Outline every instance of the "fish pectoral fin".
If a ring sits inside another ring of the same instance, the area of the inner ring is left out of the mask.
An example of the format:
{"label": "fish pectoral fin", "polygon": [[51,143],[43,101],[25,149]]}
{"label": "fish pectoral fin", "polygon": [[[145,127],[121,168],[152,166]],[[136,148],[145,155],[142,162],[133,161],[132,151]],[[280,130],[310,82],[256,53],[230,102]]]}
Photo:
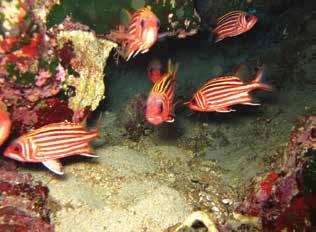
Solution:
{"label": "fish pectoral fin", "polygon": [[171,123],[173,123],[175,120],[175,118],[171,115],[170,114],[166,120],[166,122]]}
{"label": "fish pectoral fin", "polygon": [[90,157],[94,158],[98,158],[99,156],[95,154],[87,152],[83,153],[80,153],[81,156]]}
{"label": "fish pectoral fin", "polygon": [[222,113],[234,112],[237,110],[226,107],[223,107],[225,108],[219,108],[214,111]]}
{"label": "fish pectoral fin", "polygon": [[262,105],[260,103],[252,102],[246,102],[241,104],[245,105]]}
{"label": "fish pectoral fin", "polygon": [[148,49],[146,49],[140,52],[143,54],[146,53],[150,50]]}
{"label": "fish pectoral fin", "polygon": [[51,171],[58,175],[62,175],[64,174],[63,169],[63,167],[60,161],[58,160],[48,160],[41,163]]}

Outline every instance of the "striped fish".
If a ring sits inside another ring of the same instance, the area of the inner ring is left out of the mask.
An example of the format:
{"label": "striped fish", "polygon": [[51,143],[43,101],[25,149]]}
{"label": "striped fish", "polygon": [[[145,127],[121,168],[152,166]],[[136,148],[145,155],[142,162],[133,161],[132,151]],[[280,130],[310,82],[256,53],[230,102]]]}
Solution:
{"label": "striped fish", "polygon": [[146,114],[146,118],[149,123],[156,125],[160,124],[163,122],[174,122],[174,116],[171,112],[173,111],[173,101],[176,85],[176,74],[179,68],[179,64],[172,65],[170,58],[168,61],[168,69],[166,73],[162,75],[161,79],[156,82],[153,87],[150,93],[147,101]]}
{"label": "striped fish", "polygon": [[135,57],[139,53],[146,53],[153,45],[156,41],[158,37],[158,31],[160,26],[160,22],[156,15],[147,7],[144,7],[137,10],[134,14],[130,16],[130,23],[127,29],[124,25],[120,26],[118,31],[113,31],[106,37],[117,42],[121,45],[121,51],[118,52],[128,61],[132,56]]}
{"label": "striped fish", "polygon": [[203,112],[209,112],[213,111],[220,112],[231,112],[236,110],[230,108],[231,106],[239,104],[248,105],[261,105],[254,102],[249,94],[249,92],[255,89],[262,89],[268,91],[272,90],[270,86],[260,83],[262,77],[263,71],[263,66],[258,71],[256,75],[254,80],[249,83],[244,83],[239,77],[235,76],[229,76],[221,77],[210,80],[198,90],[190,101],[186,103],[191,110]]}
{"label": "striped fish", "polygon": [[0,106],[0,147],[8,137],[10,133],[12,123],[8,113],[5,111],[1,109],[1,103]]}
{"label": "striped fish", "polygon": [[59,160],[62,158],[75,155],[80,155],[90,157],[98,157],[89,151],[88,142],[94,138],[98,137],[98,132],[95,130],[87,132],[80,123],[62,122],[59,123],[53,123],[34,130],[20,137],[11,143],[4,152],[4,156],[23,162],[31,162],[35,163],[40,162],[53,172],[59,175],[63,175],[63,167]]}
{"label": "striped fish", "polygon": [[215,43],[220,41],[227,37],[233,37],[241,34],[250,30],[256,23],[258,19],[256,16],[243,11],[233,11],[226,14],[218,19],[217,25],[213,32],[215,36]]}

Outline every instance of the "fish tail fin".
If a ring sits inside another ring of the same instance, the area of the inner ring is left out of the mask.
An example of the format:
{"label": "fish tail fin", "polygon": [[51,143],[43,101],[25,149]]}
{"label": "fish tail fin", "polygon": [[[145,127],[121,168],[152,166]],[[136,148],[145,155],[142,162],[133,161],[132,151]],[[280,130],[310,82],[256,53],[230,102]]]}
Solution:
{"label": "fish tail fin", "polygon": [[168,59],[168,73],[172,75],[173,79],[177,78],[176,77],[176,75],[179,69],[179,63],[175,63],[173,66],[171,59]]}
{"label": "fish tail fin", "polygon": [[261,66],[257,72],[255,78],[251,83],[252,84],[256,84],[257,86],[257,88],[268,91],[272,91],[273,89],[272,87],[264,83],[263,82],[262,78],[263,76],[264,66]]}

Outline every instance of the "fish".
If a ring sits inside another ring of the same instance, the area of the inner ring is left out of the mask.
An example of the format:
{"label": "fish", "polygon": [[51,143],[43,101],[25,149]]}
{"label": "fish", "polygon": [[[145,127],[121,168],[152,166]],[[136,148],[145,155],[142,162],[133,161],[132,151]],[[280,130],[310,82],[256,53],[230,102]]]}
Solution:
{"label": "fish", "polygon": [[4,156],[21,162],[41,163],[51,171],[56,174],[63,175],[63,167],[59,159],[70,156],[79,155],[89,157],[98,157],[98,156],[90,152],[88,142],[94,138],[98,137],[98,133],[96,129],[87,132],[84,127],[80,123],[66,122],[60,122],[58,123],[52,123],[31,131],[23,135],[15,140],[8,146],[4,152]]}
{"label": "fish", "polygon": [[153,59],[149,64],[147,68],[147,76],[148,78],[153,84],[157,82],[157,81],[161,79],[162,73],[162,66],[161,62],[157,59]]}
{"label": "fish", "polygon": [[154,125],[158,125],[164,122],[174,122],[174,112],[173,114],[174,107],[173,102],[176,85],[176,75],[179,68],[179,63],[172,65],[170,58],[168,61],[168,67],[167,72],[162,75],[161,79],[154,84],[150,93],[147,100],[146,114],[146,118],[148,122]]}
{"label": "fish", "polygon": [[258,20],[258,18],[254,15],[244,11],[232,11],[219,18],[216,26],[213,30],[213,34],[215,35],[215,39],[214,41],[215,43],[220,41],[228,37],[233,37],[239,35],[248,31],[255,25]]}
{"label": "fish", "polygon": [[238,72],[233,76],[227,76],[215,78],[210,80],[199,89],[193,96],[191,100],[185,103],[190,109],[194,111],[205,112],[212,112],[212,111],[224,113],[236,111],[236,110],[231,108],[231,106],[239,104],[248,105],[261,105],[255,102],[254,101],[249,94],[250,91],[257,89],[261,89],[267,91],[272,91],[272,87],[268,85],[261,83],[264,68],[262,65],[257,72],[254,79],[248,83],[244,83],[238,76]]}
{"label": "fish", "polygon": [[121,49],[117,51],[128,61],[131,57],[135,57],[138,53],[144,53],[148,52],[150,48],[154,45],[158,38],[158,33],[160,25],[160,22],[157,16],[153,13],[149,7],[144,7],[139,9],[133,14],[124,13],[130,18],[130,22],[128,26],[124,24],[120,24],[118,31],[111,31],[109,35],[106,36],[107,38],[116,42],[121,45]]}
{"label": "fish", "polygon": [[5,111],[0,108],[0,146],[4,143],[10,134],[11,126],[12,126],[12,122],[9,116],[8,112]]}

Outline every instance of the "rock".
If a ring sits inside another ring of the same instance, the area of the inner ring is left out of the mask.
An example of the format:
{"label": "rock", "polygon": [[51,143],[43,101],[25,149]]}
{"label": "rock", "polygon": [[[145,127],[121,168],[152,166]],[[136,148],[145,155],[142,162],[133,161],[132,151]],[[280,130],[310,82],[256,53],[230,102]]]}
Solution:
{"label": "rock", "polygon": [[316,19],[311,19],[307,21],[305,25],[305,31],[313,37],[314,36],[316,36]]}

